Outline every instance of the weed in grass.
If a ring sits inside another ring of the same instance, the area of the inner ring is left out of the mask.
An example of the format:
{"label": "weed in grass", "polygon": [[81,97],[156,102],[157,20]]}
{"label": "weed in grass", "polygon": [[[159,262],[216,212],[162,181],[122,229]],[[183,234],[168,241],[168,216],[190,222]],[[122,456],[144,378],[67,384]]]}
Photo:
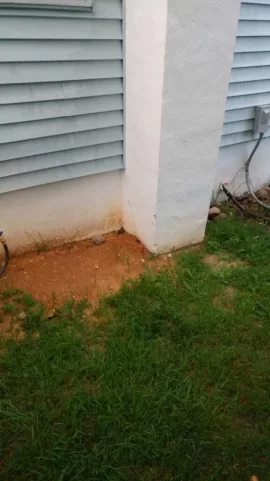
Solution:
{"label": "weed in grass", "polygon": [[24,292],[19,289],[15,288],[7,288],[9,289],[5,289],[1,294],[1,299],[4,300],[12,298],[14,299],[14,296],[21,296],[23,293]]}
{"label": "weed in grass", "polygon": [[17,306],[10,302],[7,302],[3,304],[2,309],[4,314],[10,314],[18,312],[17,311]]}
{"label": "weed in grass", "polygon": [[[161,271],[155,275],[146,272],[139,280],[126,283],[117,294],[104,300],[97,315],[102,316],[102,323],[83,323],[86,300],[80,303],[68,302],[56,312],[54,320],[46,320],[36,306],[26,306],[26,315],[33,308],[40,319],[19,343],[10,339],[2,344],[0,392],[1,472],[4,481],[84,481],[88,480],[103,481],[246,481],[255,473],[261,481],[269,480],[270,464],[269,458],[270,446],[269,361],[270,277],[268,263],[270,244],[268,232],[255,225],[225,221],[209,226],[205,250],[177,254],[174,271]],[[228,268],[223,262],[217,270],[204,262],[205,255],[220,255],[228,254],[228,259],[241,259]]]}
{"label": "weed in grass", "polygon": [[72,320],[73,319],[82,319],[85,311],[90,305],[87,299],[86,298],[76,302],[74,299],[66,301],[62,307],[62,308],[58,310],[61,316],[65,317],[64,318]]}
{"label": "weed in grass", "polygon": [[20,303],[21,299],[21,296],[23,295],[14,295],[12,298],[13,302]]}
{"label": "weed in grass", "polygon": [[37,332],[40,328],[42,323],[45,321],[46,317],[45,312],[45,308],[41,303],[37,303],[33,308],[29,308],[26,312],[26,317],[22,324],[24,331],[29,333],[33,333]]}
{"label": "weed in grass", "polygon": [[32,295],[28,293],[23,293],[23,295],[21,297],[20,302],[23,308],[27,310],[36,305],[36,302]]}

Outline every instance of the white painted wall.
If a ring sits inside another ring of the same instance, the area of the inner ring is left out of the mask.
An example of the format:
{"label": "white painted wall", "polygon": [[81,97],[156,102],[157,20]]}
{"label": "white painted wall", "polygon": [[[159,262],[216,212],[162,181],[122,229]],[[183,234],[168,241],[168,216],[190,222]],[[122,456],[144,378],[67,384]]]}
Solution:
{"label": "white painted wall", "polygon": [[35,248],[36,243],[42,243],[41,237],[46,244],[50,243],[54,244],[67,242],[75,238],[89,237],[96,234],[109,232],[120,227],[122,219],[121,193],[122,171],[116,171],[69,180],[0,195],[1,227],[4,231],[8,244],[12,251],[17,250]]}
{"label": "white painted wall", "polygon": [[217,0],[189,0],[126,0],[126,50],[125,59],[126,77],[125,148],[126,172],[105,173],[0,195],[1,227],[5,232],[12,250],[21,247],[28,248],[41,235],[46,243],[57,240],[64,242],[75,236],[79,238],[119,228],[122,223],[122,210],[125,229],[138,236],[149,249],[155,252],[162,252],[201,241],[203,237],[213,184],[215,165],[217,161],[226,95],[233,53],[240,0],[228,0],[224,2]]}
{"label": "white painted wall", "polygon": [[240,0],[207,0],[203,2],[180,0],[126,0],[127,21],[126,40],[126,154],[127,170],[124,181],[124,220],[126,228],[137,235],[152,251],[161,252],[203,240],[215,169],[218,156],[226,96],[233,55],[240,4]]}
{"label": "white painted wall", "polygon": [[167,40],[166,51],[161,138],[160,166],[157,205],[157,233],[156,242],[159,250],[168,250],[174,247],[180,247],[190,243],[200,242],[204,235],[216,164],[218,157],[220,139],[223,123],[224,110],[234,48],[240,5],[240,0],[227,0],[223,2],[216,0],[209,0],[202,2],[195,0],[168,0]]}
{"label": "white painted wall", "polygon": [[161,129],[162,105],[167,13],[167,0],[126,0],[125,67],[126,76],[125,81],[125,116],[126,128],[125,147],[126,171],[124,175],[123,207],[124,221],[126,230],[138,236],[149,249],[153,250],[155,244],[156,228],[156,218],[157,190],[159,171],[160,139]]}
{"label": "white painted wall", "polygon": [[[248,142],[221,148],[217,164],[213,192],[213,197],[214,201],[220,194],[219,189],[220,183],[227,183],[230,192],[238,196],[247,192],[247,188],[245,180],[245,164],[255,144],[256,140],[253,142]],[[253,159],[250,168],[250,174],[254,191],[269,183],[270,179],[270,138],[265,138],[262,142]],[[223,194],[221,198],[224,198]]]}

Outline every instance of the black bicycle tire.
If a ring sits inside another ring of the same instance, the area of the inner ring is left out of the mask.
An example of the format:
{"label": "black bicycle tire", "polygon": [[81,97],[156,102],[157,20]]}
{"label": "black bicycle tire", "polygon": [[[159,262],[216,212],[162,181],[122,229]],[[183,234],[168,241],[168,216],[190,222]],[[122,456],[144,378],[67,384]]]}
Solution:
{"label": "black bicycle tire", "polygon": [[4,264],[0,270],[0,276],[3,275],[6,270],[9,263],[9,257],[10,259],[9,250],[7,244],[6,244],[2,242],[3,248],[4,248],[5,256]]}

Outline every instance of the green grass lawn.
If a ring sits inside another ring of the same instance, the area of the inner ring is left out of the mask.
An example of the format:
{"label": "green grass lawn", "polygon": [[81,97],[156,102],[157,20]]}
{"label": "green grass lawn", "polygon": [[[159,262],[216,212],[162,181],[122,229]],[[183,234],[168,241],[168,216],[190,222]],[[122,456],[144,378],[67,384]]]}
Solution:
{"label": "green grass lawn", "polygon": [[[27,315],[24,322],[25,337],[18,342],[9,338],[1,343],[0,376],[0,479],[4,481],[177,481],[247,481],[253,473],[263,481],[270,480],[270,237],[263,227],[230,220],[214,224],[209,227],[205,248],[200,251],[177,254],[175,269],[154,275],[148,274],[123,286],[119,293],[103,301],[92,322],[83,318],[85,303],[66,303],[53,319],[46,318],[43,306],[34,302],[30,296],[12,290],[2,293],[2,308],[5,314],[16,316],[18,306],[22,306]],[[223,260],[216,265],[209,265],[203,260],[211,253]]]}

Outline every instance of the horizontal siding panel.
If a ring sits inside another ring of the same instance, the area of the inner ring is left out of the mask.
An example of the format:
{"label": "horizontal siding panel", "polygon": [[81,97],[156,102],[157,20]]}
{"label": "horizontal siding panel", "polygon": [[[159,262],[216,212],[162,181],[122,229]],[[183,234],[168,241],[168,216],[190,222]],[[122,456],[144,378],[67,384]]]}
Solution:
{"label": "horizontal siding panel", "polygon": [[223,132],[222,135],[234,134],[234,133],[251,131],[253,128],[253,120],[245,120],[241,121],[237,121],[225,124],[224,124],[223,128]]}
{"label": "horizontal siding panel", "polygon": [[107,128],[57,136],[50,136],[52,137],[24,141],[20,142],[13,142],[0,145],[0,161],[31,156],[36,155],[64,150],[105,143],[119,141],[123,140],[123,127],[114,127],[112,128]]}
{"label": "horizontal siding panel", "polygon": [[241,109],[233,110],[229,110],[225,112],[224,123],[235,122],[235,121],[244,120],[254,119],[255,117],[255,107],[250,107]]}
{"label": "horizontal siding panel", "polygon": [[97,0],[93,12],[15,8],[1,8],[0,23],[0,103],[1,107],[0,128],[0,192],[6,192],[112,170],[123,168],[123,87],[122,0]]}
{"label": "horizontal siding panel", "polygon": [[57,135],[94,130],[123,125],[123,115],[122,111],[112,111],[114,112],[109,112],[71,117],[52,120],[45,120],[18,124],[2,125],[0,132],[0,144],[4,144],[12,142],[48,137],[52,135]]}
{"label": "horizontal siding panel", "polygon": [[226,110],[230,110],[239,109],[247,107],[254,107],[258,105],[265,105],[270,103],[270,92],[258,94],[242,96],[228,98],[227,101],[226,106]]}
{"label": "horizontal siding panel", "polygon": [[[222,136],[221,143],[221,147],[224,147],[230,145],[252,141],[254,141],[258,139],[258,135],[255,136],[253,132],[251,130],[250,132],[246,132],[238,133],[227,135]],[[268,131],[265,135],[265,137],[269,137],[270,133]]]}
{"label": "horizontal siding panel", "polygon": [[83,12],[76,11],[54,10],[25,9],[20,9],[20,10],[12,8],[1,8],[1,16],[14,16],[41,17],[39,16],[51,18],[50,17],[76,18],[80,18],[115,19],[122,19],[122,0],[98,0],[95,4],[93,13],[85,11]]}
{"label": "horizontal siding panel", "polygon": [[18,174],[24,174],[29,172],[47,169],[67,165],[79,163],[122,155],[123,153],[123,142],[113,142],[110,143],[85,147],[46,154],[29,157],[10,160],[5,162],[1,162],[0,167],[0,178]]}
{"label": "horizontal siding panel", "polygon": [[107,159],[103,159],[71,165],[29,173],[26,175],[17,175],[0,179],[0,193],[4,193],[50,183],[96,174],[107,172],[123,168],[123,156],[117,156],[115,157],[111,157]]}
{"label": "horizontal siding panel", "polygon": [[240,19],[238,29],[238,36],[241,37],[248,37],[269,36],[269,23],[266,21],[255,22],[251,21],[241,21]]}
{"label": "horizontal siding panel", "polygon": [[[236,41],[235,54],[253,52],[257,52],[258,56],[251,56],[248,64],[249,56],[247,56],[245,61],[246,65],[244,66],[257,65],[261,65],[260,60],[264,61],[265,53],[260,52],[266,52],[270,53],[270,36],[266,37],[257,37],[253,38],[245,37],[238,37]],[[235,62],[239,58],[238,62],[241,62],[241,55],[235,55]]]}
{"label": "horizontal siding panel", "polygon": [[100,96],[81,99],[61,100],[32,103],[18,104],[2,105],[1,109],[0,124],[6,124],[26,122],[31,122],[35,120],[42,120],[55,118],[97,113],[104,112],[108,112],[118,110],[122,110],[123,106],[123,95],[112,95],[110,96]]}
{"label": "horizontal siding panel", "polygon": [[234,59],[234,68],[249,67],[254,67],[269,66],[270,64],[270,51],[266,51],[268,52],[259,52],[243,53],[239,53],[235,54]]}
{"label": "horizontal siding panel", "polygon": [[121,20],[103,20],[84,18],[80,19],[74,18],[52,18],[36,17],[34,23],[31,18],[19,16],[17,17],[4,17],[0,16],[0,39],[65,39],[69,40],[74,39],[80,40],[85,39],[91,40],[100,39],[106,39],[113,40],[122,39],[122,24]]}
{"label": "horizontal siding panel", "polygon": [[229,85],[228,96],[229,97],[237,96],[242,95],[247,95],[261,93],[266,92],[270,92],[270,79],[266,79],[268,80],[262,80],[246,82],[233,83]]}
{"label": "horizontal siding panel", "polygon": [[[110,40],[97,41],[95,40],[56,40],[6,40],[1,44],[0,55],[0,62],[40,62],[71,61],[107,60],[113,60],[122,59],[123,55],[122,48],[122,43],[119,39],[114,41]],[[88,71],[90,65],[86,63]],[[51,69],[56,66],[51,64]]]}
{"label": "horizontal siding panel", "polygon": [[221,147],[254,140],[253,128],[255,115],[255,106],[270,104],[270,0],[244,0],[241,5],[240,16],[233,64],[227,98],[224,120],[223,135],[221,141]]}
{"label": "horizontal siding panel", "polygon": [[83,63],[77,62],[59,62],[55,63],[45,62],[27,63],[4,63],[0,64],[0,84],[8,84],[49,82],[81,80],[82,79],[105,79],[118,78],[123,76],[122,60],[114,60],[112,61],[95,61]]}
{"label": "horizontal siding panel", "polygon": [[115,95],[123,93],[123,84],[122,79],[105,79],[88,81],[48,83],[37,84],[0,86],[0,105],[19,103],[29,103],[33,102],[57,100],[72,99],[88,97],[105,96]]}
{"label": "horizontal siding panel", "polygon": [[241,4],[240,15],[240,19],[242,20],[261,21],[270,20],[270,12],[269,5],[255,4],[247,4],[243,3]]}
{"label": "horizontal siding panel", "polygon": [[260,66],[262,67],[242,68],[241,69],[235,68],[233,69],[231,75],[231,83],[236,82],[247,82],[255,80],[255,81],[260,80],[269,79],[270,77],[270,66]]}
{"label": "horizontal siding panel", "polygon": [[245,0],[245,1],[241,3],[245,4],[260,5],[260,4],[265,5],[270,5],[270,0]]}

